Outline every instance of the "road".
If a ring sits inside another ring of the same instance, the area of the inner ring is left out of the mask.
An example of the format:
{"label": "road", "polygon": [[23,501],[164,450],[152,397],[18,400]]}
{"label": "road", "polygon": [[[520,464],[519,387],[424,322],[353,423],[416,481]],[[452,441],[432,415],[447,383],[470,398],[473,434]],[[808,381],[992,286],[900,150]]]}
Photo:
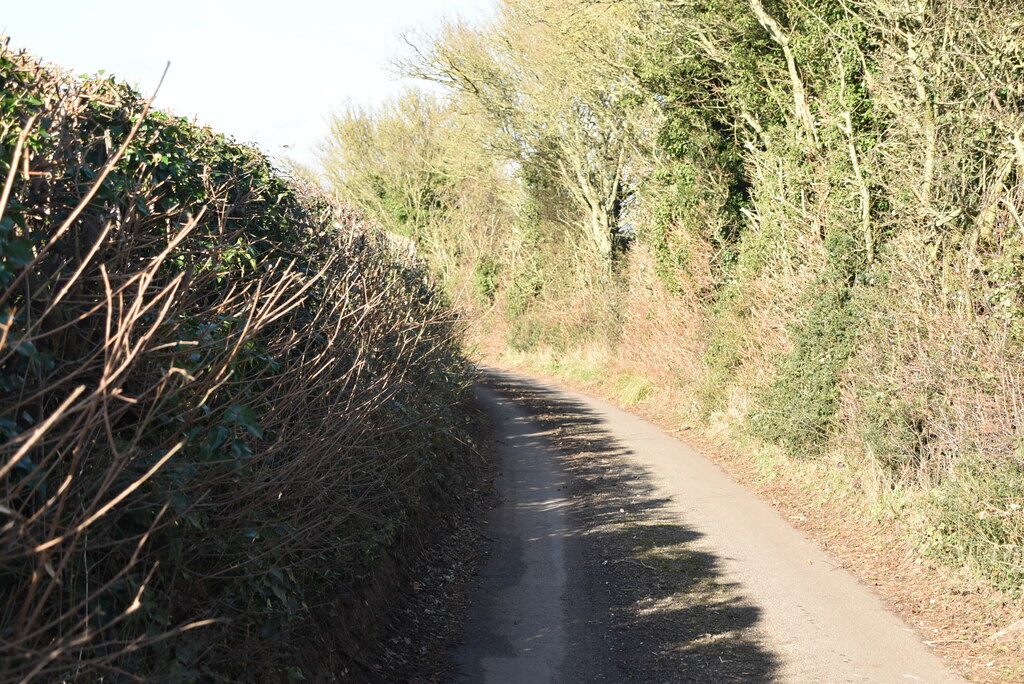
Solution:
{"label": "road", "polygon": [[500,472],[495,485],[502,499],[487,521],[489,556],[480,573],[467,628],[468,642],[457,651],[458,681],[495,683],[692,681],[865,682],[961,682],[882,601],[785,520],[699,453],[646,421],[593,398],[508,373],[488,370],[477,394],[493,420]]}

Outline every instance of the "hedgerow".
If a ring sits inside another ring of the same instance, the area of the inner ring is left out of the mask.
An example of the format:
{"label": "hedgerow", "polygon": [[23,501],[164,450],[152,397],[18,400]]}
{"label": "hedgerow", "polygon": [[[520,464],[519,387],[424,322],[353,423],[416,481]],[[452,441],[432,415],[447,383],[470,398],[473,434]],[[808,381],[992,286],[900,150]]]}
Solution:
{"label": "hedgerow", "polygon": [[[833,480],[849,510],[898,528],[910,553],[934,555],[971,581],[1017,595],[1024,591],[1024,483],[1020,481],[1024,374],[1024,13],[1019,3],[757,0],[688,3],[501,0],[492,18],[475,24],[453,20],[409,39],[414,49],[395,61],[404,74],[442,84],[448,92],[426,108],[422,93],[373,110],[352,110],[327,141],[325,163],[343,169],[350,159],[386,159],[392,193],[415,187],[418,197],[443,200],[444,207],[421,203],[422,246],[453,294],[487,292],[458,301],[478,324],[475,336],[490,355],[537,360],[546,369],[597,368],[607,391],[620,395],[619,377],[656,380],[647,402],[674,424],[704,427],[729,439],[763,471],[819,484],[822,473]],[[336,191],[367,198],[375,186],[352,174],[335,175]],[[366,157],[363,130],[374,130],[377,157]],[[427,171],[444,175],[447,192],[439,196]]]}
{"label": "hedgerow", "polygon": [[297,678],[344,669],[352,644],[312,626],[326,623],[349,635],[382,561],[428,521],[458,481],[458,467],[468,455],[468,367],[460,354],[455,322],[422,266],[400,255],[356,214],[281,176],[261,153],[181,118],[152,110],[131,88],[105,78],[76,78],[3,47],[0,56],[0,278],[0,680],[77,681],[107,677],[168,680]]}

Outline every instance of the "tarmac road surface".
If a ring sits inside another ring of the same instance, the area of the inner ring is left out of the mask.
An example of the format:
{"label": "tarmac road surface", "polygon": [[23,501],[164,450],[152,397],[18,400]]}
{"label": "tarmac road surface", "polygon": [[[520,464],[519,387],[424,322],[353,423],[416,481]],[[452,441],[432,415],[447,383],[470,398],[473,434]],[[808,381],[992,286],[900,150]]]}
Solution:
{"label": "tarmac road surface", "polygon": [[[468,624],[468,642],[456,652],[460,682],[502,683],[679,681],[880,682],[961,682],[881,600],[770,507],[738,484],[706,458],[652,424],[601,401],[514,374],[484,369],[485,379],[476,392],[493,419],[500,474],[494,483],[503,501],[491,513],[488,525],[489,557],[481,571]],[[628,531],[634,541],[644,528],[685,530],[678,545],[661,544],[657,549],[679,548],[675,554],[623,556],[615,541]],[[624,475],[644,488],[626,493],[620,508],[601,510],[587,490]],[[587,479],[574,471],[564,435],[573,433],[582,464],[602,463],[606,473]],[[692,564],[706,577],[678,580],[674,563],[688,573]],[[717,598],[709,603],[693,597],[700,591]],[[616,582],[628,583],[630,592],[616,594]],[[544,402],[543,420],[538,419],[537,401]],[[657,526],[644,518],[660,515]]]}

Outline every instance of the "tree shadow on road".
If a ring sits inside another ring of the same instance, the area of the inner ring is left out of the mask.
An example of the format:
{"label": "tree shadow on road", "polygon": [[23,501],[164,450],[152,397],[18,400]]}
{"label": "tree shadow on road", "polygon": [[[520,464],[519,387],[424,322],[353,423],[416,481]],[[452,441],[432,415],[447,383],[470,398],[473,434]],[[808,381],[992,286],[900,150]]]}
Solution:
{"label": "tree shadow on road", "polygon": [[549,445],[560,455],[570,498],[570,600],[567,605],[571,622],[568,647],[593,651],[595,644],[582,642],[599,638],[598,650],[608,655],[609,678],[630,682],[675,682],[774,681],[778,671],[778,658],[762,646],[758,628],[761,610],[743,597],[741,588],[723,578],[718,558],[700,547],[701,534],[685,525],[667,506],[668,500],[657,496],[646,471],[628,462],[629,451],[606,430],[602,417],[565,395],[518,376],[486,370],[483,383],[526,409]]}

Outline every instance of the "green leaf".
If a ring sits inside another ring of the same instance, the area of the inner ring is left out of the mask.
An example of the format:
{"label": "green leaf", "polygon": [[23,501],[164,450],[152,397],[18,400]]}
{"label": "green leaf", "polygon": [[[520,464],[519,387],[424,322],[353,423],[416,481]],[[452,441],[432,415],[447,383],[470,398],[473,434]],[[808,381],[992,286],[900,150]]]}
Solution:
{"label": "green leaf", "polygon": [[21,239],[8,242],[3,248],[5,259],[16,266],[22,267],[31,262],[34,257],[32,247],[32,243],[26,239]]}
{"label": "green leaf", "polygon": [[30,341],[22,341],[15,348],[17,352],[26,357],[33,358],[38,353],[34,344]]}
{"label": "green leaf", "polygon": [[251,407],[245,406],[232,405],[228,410],[228,417],[236,424],[246,428],[249,433],[258,438],[262,438],[264,433],[262,428],[257,421],[258,415]]}

